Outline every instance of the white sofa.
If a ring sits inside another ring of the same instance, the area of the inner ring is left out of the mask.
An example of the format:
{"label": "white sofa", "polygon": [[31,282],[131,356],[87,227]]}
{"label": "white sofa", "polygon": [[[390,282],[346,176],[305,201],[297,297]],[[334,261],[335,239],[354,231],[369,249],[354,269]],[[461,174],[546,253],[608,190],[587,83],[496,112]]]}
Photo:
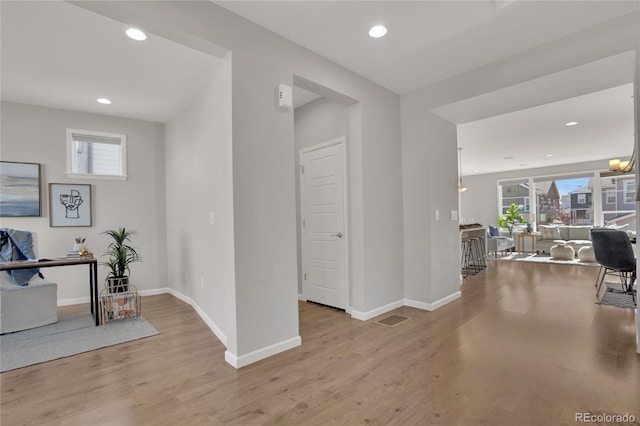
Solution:
{"label": "white sofa", "polygon": [[549,254],[552,246],[562,243],[572,247],[576,254],[581,247],[591,246],[590,233],[593,226],[565,225],[539,225],[537,230],[541,233],[536,237],[536,250]]}
{"label": "white sofa", "polygon": [[29,282],[28,286],[20,286],[13,284],[7,272],[3,271],[0,278],[0,334],[20,331],[57,322],[57,284],[35,275]]}
{"label": "white sofa", "polygon": [[[577,225],[551,224],[549,225],[538,225],[538,232],[535,243],[535,250],[544,253],[549,254],[552,246],[560,244],[564,244],[572,247],[576,255],[581,247],[588,247],[592,245],[590,232],[594,227],[590,225]],[[628,229],[628,225],[620,226],[611,226],[605,226],[609,228],[621,230],[626,232]],[[519,233],[524,232],[521,228],[513,232],[513,237],[516,238]],[[501,229],[501,235],[506,231]]]}
{"label": "white sofa", "polygon": [[[57,310],[57,284],[41,277],[37,274],[32,276],[26,286],[16,285],[8,271],[0,271],[0,334],[19,331],[54,323],[58,321]],[[32,252],[28,254],[35,256],[35,249],[37,245],[37,237],[35,233],[31,233]]]}

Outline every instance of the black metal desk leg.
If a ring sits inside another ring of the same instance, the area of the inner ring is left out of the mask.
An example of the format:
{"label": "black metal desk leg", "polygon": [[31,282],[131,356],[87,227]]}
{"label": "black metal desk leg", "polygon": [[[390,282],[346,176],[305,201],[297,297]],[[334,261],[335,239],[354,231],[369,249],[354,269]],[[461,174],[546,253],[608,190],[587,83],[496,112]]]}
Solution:
{"label": "black metal desk leg", "polygon": [[96,326],[100,325],[100,314],[97,283],[97,263],[91,263],[90,266],[90,282],[91,290],[90,290],[92,298],[92,312],[94,313],[95,323]]}
{"label": "black metal desk leg", "polygon": [[95,318],[95,314],[96,310],[94,308],[94,296],[93,275],[93,265],[89,263],[90,281],[90,305],[91,312],[94,316]]}

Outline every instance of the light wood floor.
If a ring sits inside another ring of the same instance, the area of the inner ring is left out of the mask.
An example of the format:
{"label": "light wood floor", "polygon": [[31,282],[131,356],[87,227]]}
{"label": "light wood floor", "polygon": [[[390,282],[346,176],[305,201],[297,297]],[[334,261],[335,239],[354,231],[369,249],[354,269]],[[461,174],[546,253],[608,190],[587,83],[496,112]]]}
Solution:
{"label": "light wood floor", "polygon": [[[352,319],[344,313],[316,305],[300,302],[300,330],[303,346],[236,371],[224,361],[224,348],[189,306],[167,294],[143,298],[143,314],[162,334],[153,337],[1,374],[1,425],[251,425],[258,424],[329,425],[398,425],[547,425],[574,424],[575,412],[618,414],[630,413],[640,420],[640,356],[635,354],[632,310],[595,305],[593,282],[598,268],[494,261],[488,271],[465,280],[462,298],[432,313],[406,307],[393,311],[413,318],[394,329]],[[88,309],[81,306],[63,309]]]}

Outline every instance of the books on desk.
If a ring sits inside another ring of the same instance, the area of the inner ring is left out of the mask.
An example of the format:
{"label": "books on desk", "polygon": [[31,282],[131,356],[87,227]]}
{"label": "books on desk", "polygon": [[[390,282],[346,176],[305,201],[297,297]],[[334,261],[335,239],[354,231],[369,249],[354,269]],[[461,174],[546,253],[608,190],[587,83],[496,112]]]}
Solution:
{"label": "books on desk", "polygon": [[94,257],[92,252],[87,252],[86,254],[80,255],[78,251],[71,251],[67,253],[67,259],[79,259],[92,258]]}

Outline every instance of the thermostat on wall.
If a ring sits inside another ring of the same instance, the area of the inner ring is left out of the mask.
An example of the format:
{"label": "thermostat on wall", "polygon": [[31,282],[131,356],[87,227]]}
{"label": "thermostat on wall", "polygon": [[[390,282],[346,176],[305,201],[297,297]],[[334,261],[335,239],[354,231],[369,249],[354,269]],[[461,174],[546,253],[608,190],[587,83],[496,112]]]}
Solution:
{"label": "thermostat on wall", "polygon": [[279,84],[278,97],[279,106],[283,108],[290,108],[293,106],[292,93],[292,87],[284,84]]}

